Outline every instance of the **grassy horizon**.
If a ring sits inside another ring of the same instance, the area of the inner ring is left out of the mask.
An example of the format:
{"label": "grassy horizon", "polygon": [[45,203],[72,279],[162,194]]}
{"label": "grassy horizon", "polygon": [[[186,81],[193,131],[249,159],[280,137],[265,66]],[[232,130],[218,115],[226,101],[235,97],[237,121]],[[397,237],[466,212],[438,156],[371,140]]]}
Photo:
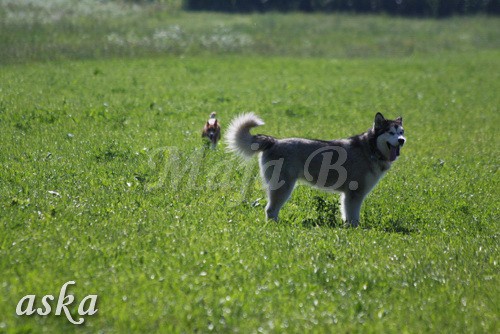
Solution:
{"label": "grassy horizon", "polygon": [[59,61],[67,59],[95,59],[125,57],[130,58],[168,55],[185,56],[234,54],[238,55],[337,58],[408,57],[451,52],[475,52],[479,50],[494,50],[500,48],[500,21],[497,17],[481,16],[457,16],[441,20],[431,19],[416,19],[375,15],[275,13],[241,15],[179,11],[175,6],[163,5],[136,6],[109,2],[88,1],[84,2],[56,1],[26,3],[1,0],[0,7],[0,65],[36,61]]}

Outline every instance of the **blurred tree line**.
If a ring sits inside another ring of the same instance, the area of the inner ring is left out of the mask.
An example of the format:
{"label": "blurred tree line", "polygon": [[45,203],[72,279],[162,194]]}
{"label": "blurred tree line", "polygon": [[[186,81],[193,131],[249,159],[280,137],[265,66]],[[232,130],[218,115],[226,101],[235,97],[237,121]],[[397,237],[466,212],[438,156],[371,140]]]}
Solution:
{"label": "blurred tree line", "polygon": [[280,11],[331,12],[338,11],[360,13],[383,13],[410,16],[426,16],[441,17],[456,14],[471,14],[480,12],[500,14],[500,0],[185,0],[184,5],[187,10],[207,10],[233,12],[251,12]]}
{"label": "blurred tree line", "polygon": [[264,12],[269,11],[289,12],[293,11],[314,12],[336,12],[334,11],[357,13],[382,13],[406,16],[420,16],[443,17],[453,15],[484,13],[500,15],[500,0],[125,0],[126,2],[143,3],[169,3],[174,2],[179,3],[185,10],[204,11],[217,11],[235,13]]}

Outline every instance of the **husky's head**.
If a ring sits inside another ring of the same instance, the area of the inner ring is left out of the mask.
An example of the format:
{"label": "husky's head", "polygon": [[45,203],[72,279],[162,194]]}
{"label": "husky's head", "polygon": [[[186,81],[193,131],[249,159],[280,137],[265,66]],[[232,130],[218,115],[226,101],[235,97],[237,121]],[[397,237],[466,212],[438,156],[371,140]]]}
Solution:
{"label": "husky's head", "polygon": [[400,149],[406,141],[401,117],[399,117],[394,120],[388,120],[380,113],[376,113],[375,119],[373,128],[376,136],[376,144],[377,148],[382,154],[386,158],[390,161],[395,161],[400,154]]}

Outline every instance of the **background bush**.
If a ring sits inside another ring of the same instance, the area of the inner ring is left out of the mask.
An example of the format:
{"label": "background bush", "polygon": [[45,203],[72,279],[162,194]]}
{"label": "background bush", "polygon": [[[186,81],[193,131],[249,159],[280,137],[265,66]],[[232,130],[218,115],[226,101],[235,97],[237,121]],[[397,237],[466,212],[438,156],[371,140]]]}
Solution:
{"label": "background bush", "polygon": [[191,10],[203,10],[233,12],[276,11],[305,11],[312,12],[323,11],[327,12],[342,11],[361,13],[384,13],[409,16],[426,16],[441,17],[456,14],[470,14],[482,12],[483,13],[500,14],[500,0],[429,0],[425,1],[419,0],[270,0],[266,1],[262,0],[213,0],[209,1],[205,0],[185,0],[184,4],[186,9]]}

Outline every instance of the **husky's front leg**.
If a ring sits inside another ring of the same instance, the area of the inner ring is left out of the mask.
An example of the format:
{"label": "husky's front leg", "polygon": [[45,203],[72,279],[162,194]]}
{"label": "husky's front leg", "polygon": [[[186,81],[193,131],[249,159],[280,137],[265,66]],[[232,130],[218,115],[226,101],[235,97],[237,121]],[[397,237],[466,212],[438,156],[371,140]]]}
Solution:
{"label": "husky's front leg", "polygon": [[352,227],[357,227],[359,223],[361,206],[364,198],[364,196],[359,193],[350,191],[352,192],[343,193],[341,196],[341,209],[342,219],[348,224]]}

